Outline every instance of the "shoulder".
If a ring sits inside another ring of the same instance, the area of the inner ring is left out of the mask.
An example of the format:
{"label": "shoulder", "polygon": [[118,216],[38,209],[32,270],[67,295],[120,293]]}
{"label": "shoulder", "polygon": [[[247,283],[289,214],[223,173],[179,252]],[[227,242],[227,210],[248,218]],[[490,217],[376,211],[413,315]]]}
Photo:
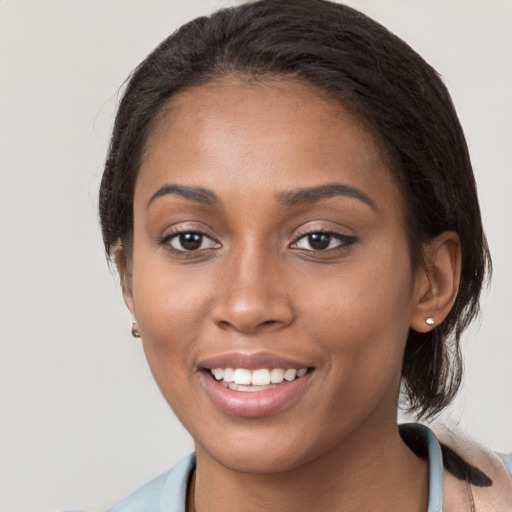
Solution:
{"label": "shoulder", "polygon": [[474,509],[480,512],[512,512],[512,456],[500,455],[468,438],[455,435],[447,429],[436,429],[436,434],[442,446],[444,468],[444,497],[445,511],[460,510],[459,506],[461,502],[467,502],[468,497],[474,501]]}
{"label": "shoulder", "polygon": [[108,510],[107,512],[159,512],[164,510],[171,512],[182,512],[185,508],[185,504],[188,480],[191,473],[195,465],[195,455],[191,454],[183,459],[173,468],[150,481]]}

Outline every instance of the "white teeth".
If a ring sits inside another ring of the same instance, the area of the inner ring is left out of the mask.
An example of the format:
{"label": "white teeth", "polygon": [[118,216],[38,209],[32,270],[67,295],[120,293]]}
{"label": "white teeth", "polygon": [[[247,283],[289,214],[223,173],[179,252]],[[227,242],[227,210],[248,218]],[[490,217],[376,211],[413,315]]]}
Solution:
{"label": "white teeth", "polygon": [[250,370],[237,368],[239,369],[235,369],[233,379],[235,384],[244,385],[250,385],[251,383],[251,379],[252,375]]}
{"label": "white teeth", "polygon": [[297,374],[297,370],[293,369],[289,369],[284,372],[284,379],[288,381],[290,381],[294,380]]}
{"label": "white teeth", "polygon": [[271,380],[270,379],[270,373],[268,369],[260,369],[252,372],[252,376],[251,380],[251,384],[261,386],[270,384]]}
{"label": "white teeth", "polygon": [[234,369],[230,368],[226,368],[225,367],[224,372],[223,380],[228,383],[233,382],[234,378]]}
{"label": "white teeth", "polygon": [[[247,369],[239,368],[235,369],[231,368],[216,368],[211,370],[211,372],[215,379],[222,382],[227,387],[234,390],[253,391],[260,391],[266,389],[271,389],[273,384],[281,384],[284,380],[291,381],[304,376],[308,372],[308,368],[292,369],[283,369],[279,368],[269,369],[263,368],[252,371]],[[250,390],[247,386],[251,386]]]}
{"label": "white teeth", "polygon": [[270,381],[273,383],[282,383],[284,378],[284,370],[282,369],[272,369],[270,373]]}

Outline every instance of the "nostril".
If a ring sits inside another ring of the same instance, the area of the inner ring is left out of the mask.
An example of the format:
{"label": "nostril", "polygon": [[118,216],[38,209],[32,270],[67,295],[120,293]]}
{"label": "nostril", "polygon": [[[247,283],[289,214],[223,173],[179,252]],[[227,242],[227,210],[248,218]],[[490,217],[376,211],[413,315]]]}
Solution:
{"label": "nostril", "polygon": [[223,329],[229,329],[231,325],[228,321],[222,320],[217,323],[220,328]]}
{"label": "nostril", "polygon": [[277,320],[267,320],[259,323],[256,327],[256,329],[262,330],[273,329],[286,324]]}

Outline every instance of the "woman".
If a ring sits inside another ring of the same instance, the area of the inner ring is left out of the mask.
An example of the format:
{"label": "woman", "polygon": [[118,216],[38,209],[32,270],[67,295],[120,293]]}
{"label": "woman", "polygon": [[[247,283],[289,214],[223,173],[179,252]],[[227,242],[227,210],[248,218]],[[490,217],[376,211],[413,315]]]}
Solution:
{"label": "woman", "polygon": [[461,382],[460,336],[477,312],[479,295],[490,264],[466,142],[448,93],[435,71],[395,35],[353,9],[321,0],[264,0],[191,21],[160,45],[133,73],[120,104],[100,192],[100,213],[106,250],[117,266],[126,303],[133,317],[132,334],[141,338],[150,368],[166,400],[194,439],[196,453],[113,508],[117,511],[315,510],[430,511],[453,510],[512,510],[512,484],[502,459],[484,450],[443,446],[428,428],[414,424],[397,427],[396,415],[401,387],[410,411],[425,419],[436,415],[450,403]]}

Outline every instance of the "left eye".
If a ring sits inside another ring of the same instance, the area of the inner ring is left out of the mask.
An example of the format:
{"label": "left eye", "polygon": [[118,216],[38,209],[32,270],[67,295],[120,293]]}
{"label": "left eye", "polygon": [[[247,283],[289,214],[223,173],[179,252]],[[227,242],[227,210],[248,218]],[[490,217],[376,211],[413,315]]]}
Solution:
{"label": "left eye", "polygon": [[181,252],[188,252],[217,247],[217,243],[207,236],[201,233],[195,232],[183,232],[181,233],[177,233],[170,238],[169,241],[170,246],[175,250]]}
{"label": "left eye", "polygon": [[348,245],[349,241],[348,238],[338,234],[330,233],[317,232],[315,233],[310,233],[298,239],[292,246],[295,248],[312,251],[323,251],[336,248],[344,245]]}

